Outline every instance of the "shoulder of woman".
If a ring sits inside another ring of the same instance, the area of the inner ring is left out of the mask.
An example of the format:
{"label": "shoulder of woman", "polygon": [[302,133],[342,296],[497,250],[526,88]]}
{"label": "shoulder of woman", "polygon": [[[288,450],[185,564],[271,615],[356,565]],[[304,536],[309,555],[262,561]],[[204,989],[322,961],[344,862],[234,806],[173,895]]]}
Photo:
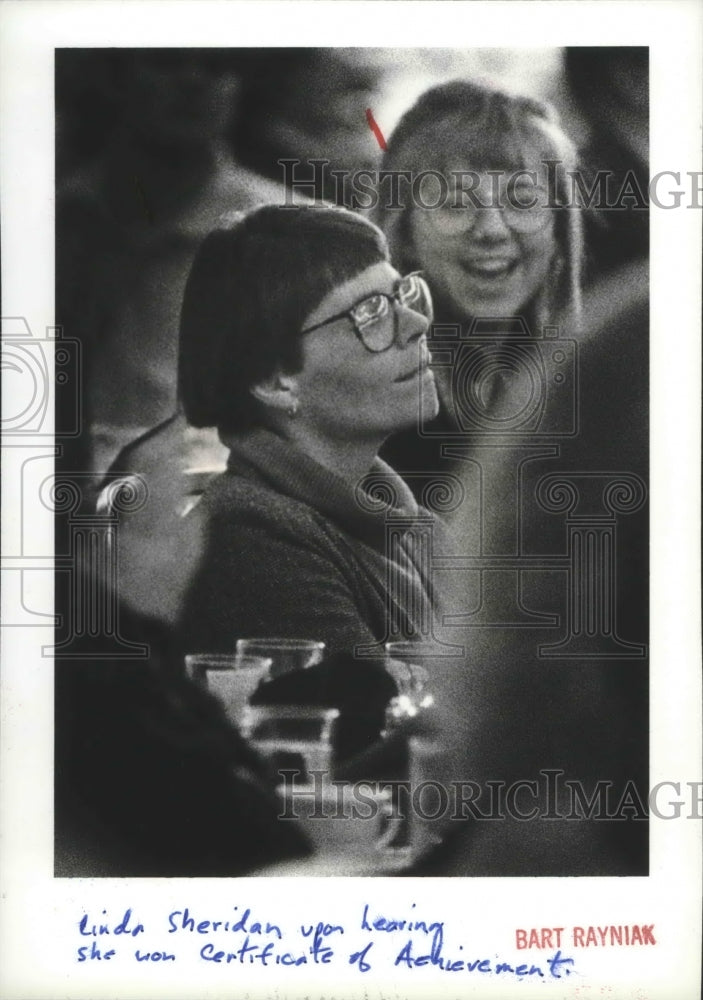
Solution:
{"label": "shoulder of woman", "polygon": [[203,498],[202,513],[212,525],[216,524],[225,529],[236,532],[250,529],[267,530],[278,537],[293,536],[297,539],[302,535],[311,539],[328,540],[339,534],[339,530],[330,519],[306,502],[282,493],[263,481],[250,479],[230,472],[224,472],[211,483]]}

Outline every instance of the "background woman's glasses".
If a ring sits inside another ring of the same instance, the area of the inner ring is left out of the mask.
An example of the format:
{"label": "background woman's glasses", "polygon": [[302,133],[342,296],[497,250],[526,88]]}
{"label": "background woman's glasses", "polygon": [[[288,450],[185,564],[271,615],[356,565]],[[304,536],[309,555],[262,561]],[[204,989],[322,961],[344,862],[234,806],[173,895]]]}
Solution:
{"label": "background woman's glasses", "polygon": [[495,199],[476,198],[479,204],[474,204],[468,197],[468,193],[459,191],[449,194],[443,204],[422,210],[438,230],[448,235],[462,235],[476,228],[489,213],[498,211],[506,225],[515,232],[526,234],[535,233],[545,228],[553,217],[553,210],[558,207],[551,199],[547,188],[531,187],[512,190],[509,186],[499,191]]}
{"label": "background woman's glasses", "polygon": [[519,209],[508,207],[498,209],[469,206],[471,207],[446,207],[433,211],[432,220],[436,228],[447,235],[462,235],[475,229],[484,214],[493,211],[501,211],[504,222],[511,230],[523,234],[532,234],[540,231],[548,225],[553,210],[549,208]]}

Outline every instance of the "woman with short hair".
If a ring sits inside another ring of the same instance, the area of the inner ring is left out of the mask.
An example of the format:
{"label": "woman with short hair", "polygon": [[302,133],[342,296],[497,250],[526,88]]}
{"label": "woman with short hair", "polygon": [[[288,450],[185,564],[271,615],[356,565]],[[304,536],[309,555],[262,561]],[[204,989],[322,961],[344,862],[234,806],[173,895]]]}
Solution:
{"label": "woman with short hair", "polygon": [[432,315],[428,286],[416,275],[401,276],[390,263],[385,238],[372,223],[345,210],[318,205],[292,208],[266,206],[209,235],[196,256],[186,287],[181,321],[180,392],[186,417],[194,426],[216,426],[230,452],[227,471],[213,482],[193,514],[203,526],[205,550],[185,600],[181,623],[185,649],[230,650],[237,638],[277,636],[323,640],[331,651],[380,650],[387,637],[417,636],[426,625],[433,598],[427,567],[422,564],[410,530],[390,544],[389,520],[430,519],[395,472],[377,458],[379,449],[389,435],[415,424],[419,403],[436,410],[437,400],[425,337]]}

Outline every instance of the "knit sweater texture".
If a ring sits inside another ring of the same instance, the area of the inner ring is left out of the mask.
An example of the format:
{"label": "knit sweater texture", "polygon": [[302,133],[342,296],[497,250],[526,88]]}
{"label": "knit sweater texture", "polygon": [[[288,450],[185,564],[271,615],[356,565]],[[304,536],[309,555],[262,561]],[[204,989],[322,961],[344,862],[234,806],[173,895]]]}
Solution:
{"label": "knit sweater texture", "polygon": [[375,460],[368,476],[355,489],[341,478],[269,430],[259,429],[227,438],[230,453],[227,470],[213,481],[192,516],[204,519],[204,554],[184,601],[180,627],[185,650],[231,651],[239,638],[273,637],[304,638],[324,641],[330,651],[356,652],[363,646],[367,656],[375,645],[381,653],[384,640],[418,636],[432,613],[433,595],[428,573],[426,544],[418,540],[431,534],[435,545],[443,529],[428,511],[417,504],[405,482],[382,460]]}

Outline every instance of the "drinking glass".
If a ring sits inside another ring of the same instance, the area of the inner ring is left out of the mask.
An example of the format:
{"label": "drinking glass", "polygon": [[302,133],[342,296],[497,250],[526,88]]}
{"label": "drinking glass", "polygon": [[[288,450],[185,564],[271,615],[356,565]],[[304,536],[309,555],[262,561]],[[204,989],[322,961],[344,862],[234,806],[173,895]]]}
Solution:
{"label": "drinking glass", "polygon": [[272,679],[294,671],[305,669],[322,661],[326,643],[316,640],[275,638],[245,639],[237,640],[236,649],[239,654],[259,656],[270,658],[272,662],[270,675]]}
{"label": "drinking glass", "polygon": [[333,735],[334,725],[339,715],[339,709],[314,706],[280,705],[259,706],[248,705],[243,713],[240,726],[242,734],[261,754],[269,759],[275,771],[283,769],[298,769],[301,773],[301,784],[314,784],[313,770],[323,772],[323,779],[330,779],[333,763]]}
{"label": "drinking glass", "polygon": [[233,654],[200,653],[186,655],[186,672],[192,679],[206,687],[223,705],[229,720],[238,725],[244,710],[261,681],[268,678],[272,662],[270,658],[260,656]]}

